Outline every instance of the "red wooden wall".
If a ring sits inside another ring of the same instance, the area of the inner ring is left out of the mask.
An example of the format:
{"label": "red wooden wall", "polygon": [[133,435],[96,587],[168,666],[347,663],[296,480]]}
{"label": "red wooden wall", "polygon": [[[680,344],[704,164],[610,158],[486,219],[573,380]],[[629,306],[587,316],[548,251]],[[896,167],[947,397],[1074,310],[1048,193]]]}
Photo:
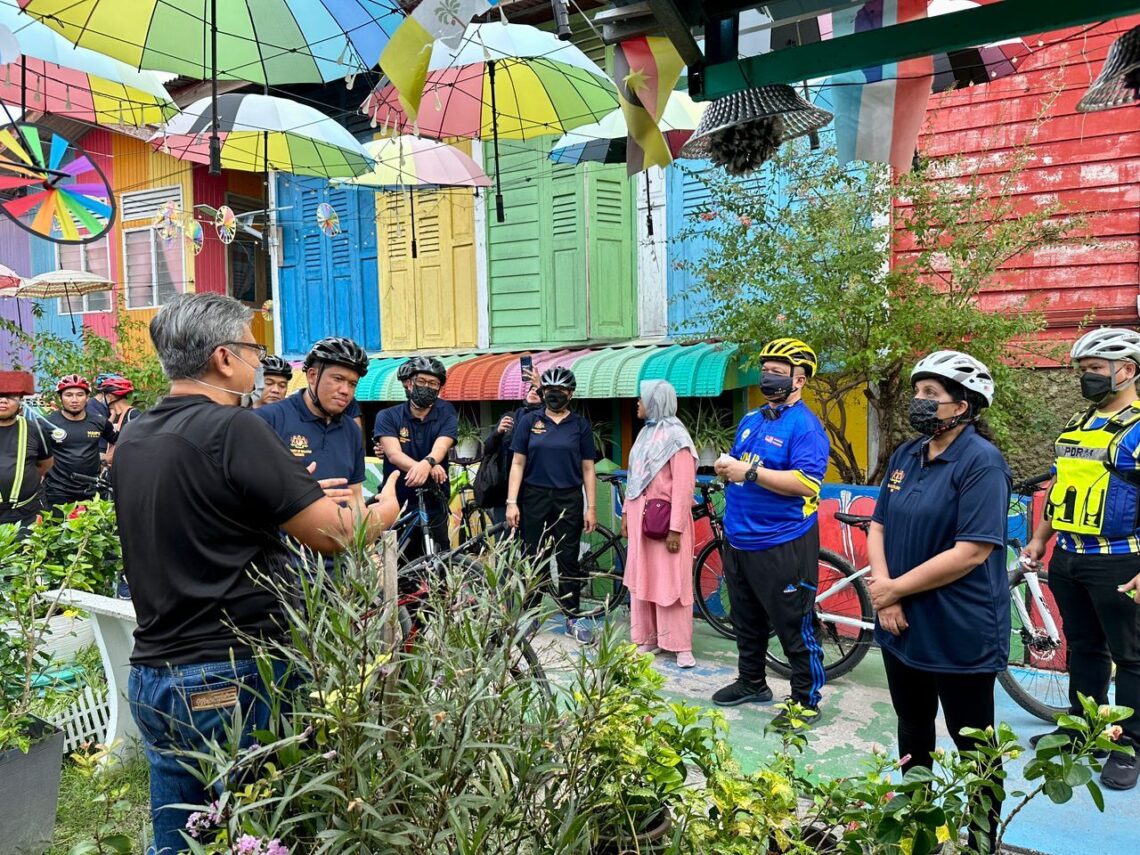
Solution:
{"label": "red wooden wall", "polygon": [[[1122,33],[1140,23],[1140,17],[1135,16],[1088,27],[1025,38],[1033,53],[1023,59],[1018,74],[988,84],[933,96],[918,149],[924,157],[962,155],[964,171],[993,175],[1003,170],[1009,152],[1032,136],[1036,120],[1054,96],[1031,144],[1036,156],[1023,173],[1015,190],[1017,207],[1027,210],[1056,201],[1088,219],[1087,245],[1074,244],[1014,258],[996,284],[982,293],[982,305],[995,310],[1014,309],[1022,303],[1043,311],[1048,325],[1044,338],[1071,340],[1079,323],[1095,310],[1095,323],[1134,326],[1138,323],[1137,298],[1140,293],[1140,132],[1140,107],[1135,105],[1089,114],[1078,114],[1074,108],[1102,66],[1110,44]],[[905,242],[899,241],[896,258],[906,252]]]}

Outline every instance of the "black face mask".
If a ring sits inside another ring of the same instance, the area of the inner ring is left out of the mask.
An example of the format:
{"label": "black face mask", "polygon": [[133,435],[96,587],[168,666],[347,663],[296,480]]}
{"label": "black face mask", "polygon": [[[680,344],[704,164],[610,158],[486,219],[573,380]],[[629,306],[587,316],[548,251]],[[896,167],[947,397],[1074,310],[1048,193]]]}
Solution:
{"label": "black face mask", "polygon": [[1096,404],[1100,404],[1113,393],[1113,377],[1109,375],[1104,375],[1086,372],[1080,375],[1080,385],[1082,397]]}
{"label": "black face mask", "polygon": [[760,382],[760,392],[769,402],[776,403],[784,402],[792,392],[794,387],[794,379],[790,376],[768,373],[763,373]]}
{"label": "black face mask", "polygon": [[935,437],[955,427],[963,421],[965,414],[946,420],[938,419],[937,410],[942,402],[930,399],[920,398],[913,398],[910,403],[909,410],[909,422],[912,428],[921,434],[931,437]]}
{"label": "black face mask", "polygon": [[409,397],[412,404],[417,407],[422,408],[427,408],[433,405],[437,400],[441,390],[430,387],[416,384],[413,384],[410,391]]}
{"label": "black face mask", "polygon": [[567,407],[569,400],[569,396],[567,392],[559,389],[552,389],[544,392],[543,399],[545,406],[552,411],[559,412]]}

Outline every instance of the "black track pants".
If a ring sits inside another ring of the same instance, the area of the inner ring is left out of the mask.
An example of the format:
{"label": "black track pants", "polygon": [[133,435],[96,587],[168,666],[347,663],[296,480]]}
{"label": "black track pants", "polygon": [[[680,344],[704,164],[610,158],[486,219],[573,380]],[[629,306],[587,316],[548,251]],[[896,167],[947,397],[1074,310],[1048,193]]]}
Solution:
{"label": "black track pants", "polygon": [[[580,614],[581,574],[579,553],[584,524],[584,502],[581,488],[542,488],[524,485],[520,499],[521,530],[523,540],[529,554],[548,559],[553,552],[557,567],[559,579],[557,595],[563,612],[572,617]],[[534,595],[526,607],[533,609],[541,595]]]}
{"label": "black track pants", "polygon": [[825,681],[821,649],[815,635],[813,616],[818,576],[819,532],[817,524],[799,538],[766,550],[744,551],[725,545],[724,572],[728,587],[732,621],[737,637],[739,675],[743,680],[760,681],[766,677],[766,657],[770,631],[774,629],[792,669],[791,686],[793,699],[801,705],[817,707],[821,698],[820,690]]}

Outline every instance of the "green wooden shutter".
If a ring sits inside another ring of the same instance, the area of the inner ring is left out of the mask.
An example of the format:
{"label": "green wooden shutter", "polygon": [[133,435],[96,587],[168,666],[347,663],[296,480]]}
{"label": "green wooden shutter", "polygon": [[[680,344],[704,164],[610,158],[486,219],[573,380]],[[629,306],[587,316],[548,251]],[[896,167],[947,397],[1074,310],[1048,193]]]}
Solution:
{"label": "green wooden shutter", "polygon": [[[535,344],[544,341],[542,306],[542,283],[545,267],[542,245],[549,245],[549,219],[544,213],[542,178],[548,143],[511,141],[500,141],[500,165],[506,216],[506,222],[496,223],[493,187],[486,190],[489,271],[488,280],[490,341],[492,345]],[[494,163],[490,141],[484,144],[484,157],[488,174],[493,175]]]}
{"label": "green wooden shutter", "polygon": [[[585,342],[588,338],[586,288],[587,277],[585,252],[586,240],[582,174],[579,167],[556,165],[547,160],[545,164],[544,224],[547,228],[543,248],[548,267],[543,278],[543,341],[553,343]],[[548,152],[554,138],[544,141],[543,151]]]}
{"label": "green wooden shutter", "polygon": [[589,334],[591,339],[627,339],[636,336],[637,323],[636,285],[634,275],[633,257],[635,220],[631,207],[631,185],[622,166],[590,166],[585,169],[587,186],[587,236],[589,252],[589,298],[590,320]]}

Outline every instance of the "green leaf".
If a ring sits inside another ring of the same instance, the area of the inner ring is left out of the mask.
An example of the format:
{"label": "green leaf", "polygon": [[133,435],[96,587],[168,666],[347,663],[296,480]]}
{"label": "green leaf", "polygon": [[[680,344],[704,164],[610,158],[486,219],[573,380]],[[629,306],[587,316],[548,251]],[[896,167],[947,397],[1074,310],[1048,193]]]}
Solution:
{"label": "green leaf", "polygon": [[1103,794],[1098,784],[1093,780],[1089,780],[1085,785],[1088,792],[1098,810],[1103,813],[1105,809],[1105,804]]}
{"label": "green leaf", "polygon": [[1092,776],[1091,770],[1086,766],[1079,763],[1075,763],[1066,769],[1063,778],[1065,783],[1074,788],[1083,786],[1091,780]]}
{"label": "green leaf", "polygon": [[1040,739],[1035,747],[1038,754],[1071,745],[1072,741],[1071,737],[1063,734],[1048,734]]}
{"label": "green leaf", "polygon": [[1057,804],[1061,804],[1065,803],[1071,799],[1073,794],[1073,790],[1068,784],[1061,780],[1050,780],[1045,783],[1043,791],[1050,800]]}

